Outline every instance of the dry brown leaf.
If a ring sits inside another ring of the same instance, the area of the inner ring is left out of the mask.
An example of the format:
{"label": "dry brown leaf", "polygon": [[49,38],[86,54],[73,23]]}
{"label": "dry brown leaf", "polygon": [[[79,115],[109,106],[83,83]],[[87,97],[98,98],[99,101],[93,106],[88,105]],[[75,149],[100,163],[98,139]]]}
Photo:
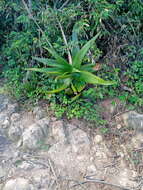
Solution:
{"label": "dry brown leaf", "polygon": [[97,71],[102,69],[102,67],[100,63],[96,63],[96,64],[93,68],[93,70]]}

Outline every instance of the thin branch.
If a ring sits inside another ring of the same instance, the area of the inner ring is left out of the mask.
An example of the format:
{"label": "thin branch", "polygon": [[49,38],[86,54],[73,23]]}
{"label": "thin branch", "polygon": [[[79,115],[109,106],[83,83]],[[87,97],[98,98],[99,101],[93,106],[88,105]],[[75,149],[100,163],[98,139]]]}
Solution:
{"label": "thin branch", "polygon": [[116,114],[113,116],[112,115],[112,120],[116,117],[125,113],[132,111],[133,110],[127,110],[120,112]]}
{"label": "thin branch", "polygon": [[60,183],[58,182],[58,178],[54,169],[54,167],[53,167],[51,162],[49,158],[48,161],[48,162],[51,170],[55,178],[56,183],[59,189],[61,189]]}
{"label": "thin branch", "polygon": [[72,179],[73,178],[59,177],[64,180],[71,181],[75,182],[76,183],[69,188],[72,188],[83,185],[84,184],[91,183],[95,183],[107,185],[117,188],[123,190],[131,190],[131,187],[130,189],[126,187],[121,186],[116,184],[110,183],[103,180],[95,179],[91,178],[87,176],[87,177],[84,178],[87,180],[83,181],[80,181],[82,182]]}
{"label": "thin branch", "polygon": [[114,187],[124,190],[132,190],[126,187],[121,186],[116,184],[110,183],[103,180],[96,179],[88,177],[84,177],[88,180],[86,181],[87,183],[90,182],[102,184],[108,185]]}
{"label": "thin branch", "polygon": [[57,21],[63,37],[63,39],[67,49],[68,55],[69,64],[73,65],[72,64],[72,59],[71,54],[69,49],[67,40],[62,26],[58,18],[57,17]]}
{"label": "thin branch", "polygon": [[30,0],[28,0],[29,8],[30,12],[32,12],[32,1]]}
{"label": "thin branch", "polygon": [[106,182],[107,181],[97,180],[87,180],[83,182],[80,182],[70,187],[72,188],[76,187],[82,184],[91,183],[91,182],[94,183],[102,184],[111,186],[117,188],[121,189],[122,190],[131,190],[131,189],[124,187],[123,187],[119,185],[114,184]]}
{"label": "thin branch", "polygon": [[61,9],[65,7],[63,6],[66,6],[69,2],[71,0],[68,0],[64,3],[63,4],[60,8]]}

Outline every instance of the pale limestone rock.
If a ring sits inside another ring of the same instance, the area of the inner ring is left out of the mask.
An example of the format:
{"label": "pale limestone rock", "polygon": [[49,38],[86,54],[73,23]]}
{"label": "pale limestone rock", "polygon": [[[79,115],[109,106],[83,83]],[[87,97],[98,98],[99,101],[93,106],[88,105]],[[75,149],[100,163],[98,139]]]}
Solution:
{"label": "pale limestone rock", "polygon": [[32,172],[32,177],[33,183],[34,183],[37,188],[38,186],[38,190],[40,186],[44,187],[48,190],[48,186],[51,181],[50,180],[52,176],[50,174],[50,168],[48,169],[49,168],[45,169],[39,169],[35,171],[37,172]]}
{"label": "pale limestone rock", "polygon": [[101,143],[103,140],[102,136],[100,135],[96,135],[94,138],[94,143],[97,144]]}
{"label": "pale limestone rock", "polygon": [[35,149],[37,148],[39,143],[44,140],[44,139],[47,135],[48,133],[49,123],[49,119],[45,118],[42,119],[25,129],[25,130],[22,135],[22,138],[23,148]]}
{"label": "pale limestone rock", "polygon": [[[9,124],[9,117],[8,114],[4,112],[0,113],[0,128],[6,128],[6,127],[9,127],[8,123]],[[8,126],[7,125],[8,125]]]}
{"label": "pale limestone rock", "polygon": [[20,136],[21,138],[22,132],[22,127],[19,123],[18,126],[16,123],[15,125],[11,125],[10,129],[9,127],[8,135],[11,140],[15,141],[19,140]]}
{"label": "pale limestone rock", "polygon": [[20,120],[21,116],[19,113],[13,113],[11,116],[11,123],[12,123],[16,122]]}
{"label": "pale limestone rock", "polygon": [[139,132],[143,132],[143,114],[139,114],[134,111],[129,111],[131,112],[127,112],[123,114],[120,116],[122,119],[125,125],[126,126],[134,129],[138,131]]}
{"label": "pale limestone rock", "polygon": [[97,169],[95,165],[91,164],[93,165],[89,165],[87,168],[87,172],[88,176],[93,175],[96,173],[97,173]]}
{"label": "pale limestone rock", "polygon": [[21,178],[20,177],[18,178],[9,180],[9,182],[8,180],[4,186],[3,190],[37,190],[33,187],[32,183],[31,185],[27,179]]}
{"label": "pale limestone rock", "polygon": [[9,139],[6,138],[1,132],[0,130],[0,156],[2,151],[3,152],[6,151],[10,143]]}
{"label": "pale limestone rock", "polygon": [[45,117],[46,117],[47,114],[45,110],[41,107],[38,106],[33,109],[33,113],[35,117],[35,119],[39,120]]}
{"label": "pale limestone rock", "polygon": [[[60,170],[62,175],[66,175],[67,174],[72,177],[79,176],[82,172],[82,174],[86,172],[87,168],[90,164],[90,142],[88,137],[86,133],[80,129],[76,128],[75,126],[69,125],[65,127],[66,129],[66,133],[65,135],[67,139],[66,141],[63,141],[63,136],[59,136],[59,134],[55,132],[56,136],[58,134],[58,139],[59,139],[58,143],[54,144],[50,149],[48,152],[48,155],[54,163]],[[61,141],[60,139],[61,137]]]}
{"label": "pale limestone rock", "polygon": [[59,121],[55,121],[53,122],[51,127],[52,131],[52,135],[55,141],[58,142],[64,142],[66,140],[64,126],[62,121],[60,119]]}
{"label": "pale limestone rock", "polygon": [[7,111],[10,117],[13,113],[14,113],[18,111],[18,104],[16,103],[12,104],[8,104]]}
{"label": "pale limestone rock", "polygon": [[126,187],[130,187],[134,188],[138,185],[137,184],[135,181],[131,180],[132,174],[132,170],[130,170],[126,168],[122,169],[124,170],[121,170],[119,175],[118,176],[118,183],[123,186]]}
{"label": "pale limestone rock", "polygon": [[71,144],[72,150],[74,152],[78,154],[78,153],[80,154],[84,153],[83,154],[85,153],[88,154],[90,151],[90,141],[88,137],[87,133],[80,129],[75,126],[69,124],[68,127],[68,137],[67,137],[70,144]]}
{"label": "pale limestone rock", "polygon": [[5,129],[9,127],[10,127],[10,122],[8,117],[7,117],[2,124],[2,128]]}
{"label": "pale limestone rock", "polygon": [[0,167],[0,178],[6,175],[4,174],[6,173],[3,167],[1,165]]}

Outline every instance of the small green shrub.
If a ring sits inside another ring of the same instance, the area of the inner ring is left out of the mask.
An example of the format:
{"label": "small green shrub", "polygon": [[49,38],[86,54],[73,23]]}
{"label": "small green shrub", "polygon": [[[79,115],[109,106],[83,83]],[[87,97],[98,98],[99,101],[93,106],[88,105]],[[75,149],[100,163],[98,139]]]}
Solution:
{"label": "small green shrub", "polygon": [[[63,58],[52,48],[46,48],[53,56],[56,59],[40,58],[35,57],[33,58],[42,63],[46,66],[50,66],[46,68],[31,68],[27,69],[27,70],[39,72],[54,76],[56,81],[60,80],[62,81],[62,85],[57,89],[50,91],[46,92],[50,94],[54,93],[58,93],[63,90],[73,91],[71,92],[76,95],[82,91],[86,86],[86,84],[90,83],[90,84],[111,85],[115,83],[110,81],[105,81],[91,73],[95,71],[92,68],[92,64],[82,64],[82,62],[85,56],[92,44],[99,35],[100,34],[98,34],[84,45],[81,49],[79,49],[76,32],[74,32],[73,35],[73,39],[76,44],[77,45],[73,47],[72,52],[72,57],[69,57],[69,62],[67,61]],[[70,56],[69,52],[67,52],[68,56]]]}
{"label": "small green shrub", "polygon": [[128,81],[126,83],[127,86],[132,89],[132,93],[129,94],[128,98],[129,102],[135,105],[137,105],[142,106],[143,104],[143,61],[133,61],[135,62],[131,62],[129,68],[126,73],[127,78],[128,76]]}
{"label": "small green shrub", "polygon": [[[101,118],[101,111],[102,109],[98,106],[89,100],[82,97],[78,99],[73,102],[69,97],[63,94],[64,95],[58,95],[58,101],[52,101],[51,106],[51,108],[54,112],[56,116],[56,117],[60,118],[65,117],[69,119],[75,118],[82,119],[80,118],[87,120],[85,121],[95,122],[95,125],[102,125],[106,124],[106,121]],[[56,97],[57,99],[57,96]]]}

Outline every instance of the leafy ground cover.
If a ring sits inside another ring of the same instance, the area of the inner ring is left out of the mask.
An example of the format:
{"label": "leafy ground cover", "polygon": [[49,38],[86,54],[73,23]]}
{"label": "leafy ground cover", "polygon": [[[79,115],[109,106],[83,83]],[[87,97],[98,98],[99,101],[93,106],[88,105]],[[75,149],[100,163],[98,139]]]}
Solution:
{"label": "leafy ground cover", "polygon": [[[0,3],[0,33],[1,37],[0,42],[0,49],[1,53],[0,60],[0,77],[6,79],[6,87],[13,96],[18,100],[22,102],[26,100],[34,102],[38,99],[45,99],[54,111],[57,117],[61,117],[65,116],[69,118],[75,117],[80,118],[85,118],[86,120],[104,122],[100,116],[100,108],[98,108],[97,103],[104,99],[112,98],[116,97],[123,101],[128,105],[132,104],[132,108],[136,107],[142,111],[143,103],[143,39],[142,35],[143,29],[143,2],[140,0],[80,0],[70,1],[66,0],[54,1],[50,0],[34,1],[20,1],[14,0],[8,1],[2,0]],[[116,84],[109,86],[94,85],[90,84],[80,91],[83,93],[73,101],[70,95],[64,91],[54,94],[48,94],[47,91],[56,89],[60,86],[53,77],[42,73],[27,71],[26,68],[47,68],[44,63],[39,62],[31,57],[39,57],[53,59],[53,56],[45,50],[52,45],[56,52],[65,59],[68,59],[68,54],[75,44],[72,39],[73,26],[77,34],[80,48],[100,32],[100,37],[95,40],[84,58],[83,63],[90,63],[95,75],[107,81],[116,81]]]}

